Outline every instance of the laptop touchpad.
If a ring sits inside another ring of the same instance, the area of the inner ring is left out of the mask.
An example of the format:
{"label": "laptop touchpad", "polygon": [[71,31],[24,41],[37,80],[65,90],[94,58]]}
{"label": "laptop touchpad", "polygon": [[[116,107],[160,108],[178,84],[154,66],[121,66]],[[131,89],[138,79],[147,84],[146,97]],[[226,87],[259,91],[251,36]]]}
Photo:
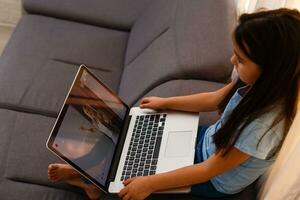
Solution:
{"label": "laptop touchpad", "polygon": [[192,131],[170,131],[168,134],[168,136],[167,145],[165,153],[165,157],[183,157],[189,155],[191,150],[192,135]]}

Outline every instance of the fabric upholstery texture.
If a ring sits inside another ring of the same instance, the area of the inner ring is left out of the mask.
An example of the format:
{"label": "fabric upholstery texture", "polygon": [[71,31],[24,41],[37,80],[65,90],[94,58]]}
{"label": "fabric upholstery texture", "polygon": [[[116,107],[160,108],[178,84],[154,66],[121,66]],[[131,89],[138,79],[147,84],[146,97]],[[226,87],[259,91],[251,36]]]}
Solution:
{"label": "fabric upholstery texture", "polygon": [[0,109],[0,118],[3,123],[0,130],[1,144],[0,159],[0,171],[1,177],[18,182],[23,182],[69,190],[69,191],[78,192],[77,188],[69,186],[65,184],[59,184],[50,182],[47,178],[47,168],[50,163],[63,163],[60,159],[49,151],[46,147],[46,142],[50,132],[55,122],[55,118],[48,117],[37,114],[18,112],[5,109]]}
{"label": "fabric upholstery texture", "polygon": [[123,67],[123,62],[128,36],[127,32],[113,30],[97,27],[46,17],[34,15],[26,15],[22,19],[2,55],[0,62],[0,90],[2,95],[0,97],[0,105],[7,106],[16,106],[33,110],[41,110],[45,112],[58,113],[75,74],[80,64],[84,64],[91,68],[94,73],[117,93],[120,78]]}
{"label": "fabric upholstery texture", "polygon": [[86,0],[63,0],[65,1],[57,0],[23,0],[23,6],[27,12],[32,13],[51,16],[54,17],[91,24],[103,27],[107,27],[115,29],[126,30],[130,30],[132,25],[136,20],[142,13],[147,6],[151,3],[151,0],[121,0],[123,1],[115,0],[88,0],[88,4]]}
{"label": "fabric upholstery texture", "polygon": [[[234,25],[235,12],[233,8],[234,4],[233,1],[179,0],[162,1],[156,0],[138,20],[133,27],[129,39],[126,53],[125,66],[121,81],[119,94],[130,105],[135,103],[135,101],[148,91],[160,84],[169,80],[176,79],[198,79],[222,82],[226,81],[233,68],[230,63],[231,49],[230,35]],[[147,74],[147,76],[141,76],[141,74]],[[215,12],[210,12],[212,8]],[[133,83],[132,79],[136,80]]]}
{"label": "fabric upholstery texture", "polygon": [[66,190],[58,189],[45,186],[41,185],[22,182],[15,181],[6,179],[6,180],[0,183],[0,192],[1,200],[35,200],[33,199],[40,200],[88,200],[88,199],[85,194],[80,193],[76,193]]}

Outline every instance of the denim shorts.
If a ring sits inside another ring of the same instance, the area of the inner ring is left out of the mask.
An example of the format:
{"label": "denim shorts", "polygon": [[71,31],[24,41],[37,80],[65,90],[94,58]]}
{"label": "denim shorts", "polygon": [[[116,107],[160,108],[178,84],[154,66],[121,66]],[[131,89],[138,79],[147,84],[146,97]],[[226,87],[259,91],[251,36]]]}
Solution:
{"label": "denim shorts", "polygon": [[[191,194],[194,195],[203,197],[214,198],[219,198],[231,196],[229,194],[225,194],[220,192],[216,190],[210,180],[206,182],[198,184],[192,186],[191,190]],[[203,162],[202,150],[202,146],[205,133],[208,127],[209,126],[199,126],[198,129],[197,137],[195,158],[194,162],[195,164],[198,163]]]}

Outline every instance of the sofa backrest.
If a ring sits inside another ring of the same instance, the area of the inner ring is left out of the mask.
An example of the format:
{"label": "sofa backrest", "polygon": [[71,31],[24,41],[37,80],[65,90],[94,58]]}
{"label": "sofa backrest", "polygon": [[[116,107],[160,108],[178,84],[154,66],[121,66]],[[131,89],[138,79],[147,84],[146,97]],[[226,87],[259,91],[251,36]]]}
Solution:
{"label": "sofa backrest", "polygon": [[152,0],[87,0],[89,1],[83,0],[49,0],[23,0],[23,8],[28,12],[34,14],[48,15],[49,16],[59,18],[91,24],[115,29],[124,30],[130,30],[132,26],[136,20],[146,7],[148,7]]}
{"label": "sofa backrest", "polygon": [[179,79],[199,79],[219,82],[223,82],[227,80],[233,67],[230,63],[230,57],[232,52],[231,43],[231,33],[235,23],[235,5],[233,0],[170,0],[153,0],[151,4],[143,14],[139,18],[133,26],[128,43],[124,69],[119,90],[119,94],[128,104],[132,105],[142,96],[157,86],[167,81]]}

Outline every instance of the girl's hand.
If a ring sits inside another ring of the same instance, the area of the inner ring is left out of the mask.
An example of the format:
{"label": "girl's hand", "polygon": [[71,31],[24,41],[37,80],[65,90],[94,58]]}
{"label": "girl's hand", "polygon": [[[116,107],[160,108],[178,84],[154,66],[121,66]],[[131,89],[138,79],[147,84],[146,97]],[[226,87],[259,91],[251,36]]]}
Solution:
{"label": "girl's hand", "polygon": [[154,97],[146,97],[142,99],[140,104],[140,108],[149,108],[157,110],[162,109],[167,109],[165,103],[166,105],[166,98]]}
{"label": "girl's hand", "polygon": [[118,196],[124,200],[143,200],[151,194],[154,190],[150,183],[149,178],[150,177],[145,176],[141,176],[139,177],[131,178],[124,181],[123,184],[126,186],[119,192]]}

